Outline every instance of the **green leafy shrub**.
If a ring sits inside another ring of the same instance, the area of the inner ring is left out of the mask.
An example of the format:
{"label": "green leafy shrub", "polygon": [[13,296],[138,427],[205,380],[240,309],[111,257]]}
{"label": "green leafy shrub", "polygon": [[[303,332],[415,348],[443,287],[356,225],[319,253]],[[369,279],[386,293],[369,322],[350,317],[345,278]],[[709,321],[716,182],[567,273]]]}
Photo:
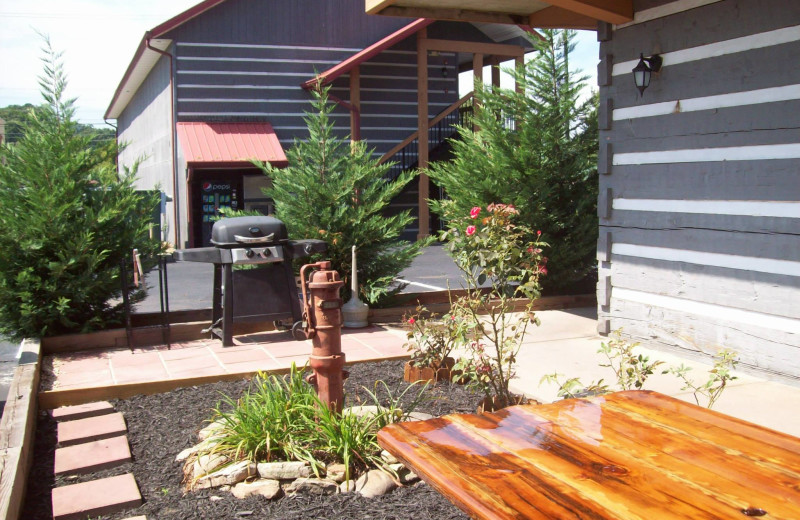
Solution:
{"label": "green leafy shrub", "polygon": [[451,141],[454,157],[453,161],[432,163],[428,172],[432,180],[446,191],[455,206],[455,212],[450,212],[439,202],[431,201],[431,208],[446,220],[454,214],[466,214],[473,206],[483,207],[498,200],[512,204],[520,211],[520,221],[533,230],[542,230],[542,239],[549,243],[548,256],[553,266],[541,284],[546,294],[555,294],[576,290],[593,292],[592,282],[597,273],[595,256],[598,223],[596,214],[598,133],[596,95],[582,103],[579,96],[587,78],[577,76],[568,66],[574,32],[542,30],[545,40],[539,43],[536,55],[521,70],[512,71],[523,90],[519,93],[508,89],[476,88],[476,96],[482,103],[473,118],[478,130],[466,126],[459,129],[458,138]]}
{"label": "green leafy shrub", "polygon": [[150,211],[157,201],[136,192],[133,186],[134,174],[129,170],[120,177],[113,163],[118,150],[114,142],[92,143],[92,135],[80,131],[80,126],[74,119],[74,100],[64,100],[66,81],[61,58],[45,39],[44,73],[39,79],[46,105],[29,112],[24,125],[24,135],[16,143],[0,148],[0,252],[0,333],[17,338],[25,336],[36,337],[95,330],[121,322],[121,304],[110,303],[121,294],[120,260],[129,260],[134,247],[146,258],[161,247],[157,241],[149,239]]}
{"label": "green leafy shrub", "polygon": [[692,390],[696,403],[700,406],[700,395],[706,399],[706,407],[710,409],[716,403],[727,386],[728,382],[738,378],[731,373],[739,362],[738,355],[734,350],[722,349],[713,358],[714,362],[705,382],[698,383],[689,377],[688,372],[692,369],[682,364],[677,367],[673,367],[668,371],[684,382],[683,390]]}
{"label": "green leafy shrub", "polygon": [[412,178],[412,173],[403,173],[394,181],[384,180],[391,164],[379,164],[363,141],[352,143],[335,136],[330,113],[336,106],[328,102],[327,89],[314,92],[313,110],[305,119],[309,133],[307,141],[297,140],[287,152],[289,167],[277,168],[265,163],[256,163],[272,180],[272,187],[265,190],[265,194],[274,200],[276,216],[286,224],[290,237],[295,239],[312,238],[326,240],[329,249],[323,256],[331,261],[345,283],[342,291],[345,301],[349,296],[352,258],[351,247],[355,245],[358,251],[358,274],[362,299],[373,305],[400,290],[394,284],[395,275],[407,267],[429,241],[407,242],[398,239],[403,230],[413,219],[408,211],[389,217],[384,216],[383,210]]}

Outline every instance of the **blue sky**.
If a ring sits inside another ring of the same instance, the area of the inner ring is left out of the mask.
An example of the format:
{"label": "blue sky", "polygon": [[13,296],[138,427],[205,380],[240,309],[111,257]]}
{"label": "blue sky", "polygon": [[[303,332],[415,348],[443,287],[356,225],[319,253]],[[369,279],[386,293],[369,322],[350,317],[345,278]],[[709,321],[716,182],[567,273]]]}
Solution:
{"label": "blue sky", "polygon": [[[102,125],[104,113],[145,31],[152,28],[196,4],[200,0],[4,0],[0,1],[0,106],[41,102],[37,78],[42,69],[40,60],[42,41],[36,31],[49,35],[53,48],[62,51],[69,82],[67,96],[77,98],[77,118],[84,124]],[[598,49],[594,32],[581,31],[573,62],[591,76],[590,85],[595,85]]]}

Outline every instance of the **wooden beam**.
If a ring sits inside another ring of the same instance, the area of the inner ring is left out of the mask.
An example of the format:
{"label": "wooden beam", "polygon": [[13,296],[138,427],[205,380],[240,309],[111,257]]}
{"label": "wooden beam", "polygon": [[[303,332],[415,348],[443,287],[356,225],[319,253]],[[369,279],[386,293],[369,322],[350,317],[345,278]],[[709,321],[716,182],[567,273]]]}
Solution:
{"label": "wooden beam", "polygon": [[371,14],[378,14],[382,10],[393,4],[396,0],[365,0],[365,9],[366,13]]}
{"label": "wooden beam", "polygon": [[367,10],[368,14],[377,14],[387,16],[393,16],[411,18],[428,18],[440,20],[445,20],[465,22],[476,22],[517,25],[527,23],[527,16],[523,15],[505,13],[433,7],[406,7],[391,5],[381,8],[376,8],[375,12]]}
{"label": "wooden beam", "polygon": [[533,13],[529,17],[529,25],[539,28],[564,28],[586,30],[596,30],[598,21],[594,18],[580,13],[557,7],[549,7]]}
{"label": "wooden beam", "polygon": [[460,41],[433,39],[426,40],[426,49],[444,52],[460,52],[485,55],[489,54],[504,57],[511,57],[524,56],[525,50],[522,46],[501,44]]}
{"label": "wooden beam", "polygon": [[350,70],[349,77],[350,99],[350,103],[354,108],[356,110],[350,110],[350,128],[351,142],[360,141],[360,66],[357,66]]}
{"label": "wooden beam", "polygon": [[[545,0],[553,6],[562,8],[602,21],[617,24],[627,23],[633,20],[633,0]],[[591,29],[596,29],[596,25]]]}
{"label": "wooden beam", "polygon": [[418,118],[418,168],[420,172],[418,182],[418,240],[425,238],[429,235],[429,211],[427,199],[429,198],[429,179],[425,171],[428,165],[428,110],[428,50],[427,29],[423,28],[417,34]]}

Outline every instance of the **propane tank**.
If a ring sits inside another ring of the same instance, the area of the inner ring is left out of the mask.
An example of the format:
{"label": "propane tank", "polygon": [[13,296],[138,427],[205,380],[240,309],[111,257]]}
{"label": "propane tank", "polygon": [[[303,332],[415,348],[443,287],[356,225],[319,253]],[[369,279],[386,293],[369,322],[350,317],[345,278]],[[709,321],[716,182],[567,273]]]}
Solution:
{"label": "propane tank", "polygon": [[360,301],[358,287],[356,246],[353,245],[352,252],[351,299],[342,307],[342,311],[344,320],[344,327],[349,328],[358,328],[368,326],[368,316],[369,308],[367,304]]}

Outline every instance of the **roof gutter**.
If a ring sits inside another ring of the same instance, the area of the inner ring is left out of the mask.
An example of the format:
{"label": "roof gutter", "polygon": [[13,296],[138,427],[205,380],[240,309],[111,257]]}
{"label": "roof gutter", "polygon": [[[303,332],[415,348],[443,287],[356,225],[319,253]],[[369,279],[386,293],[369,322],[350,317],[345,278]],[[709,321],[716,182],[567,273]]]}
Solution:
{"label": "roof gutter", "polygon": [[178,189],[178,172],[177,163],[176,136],[174,72],[174,56],[170,53],[152,46],[151,43],[152,34],[149,30],[145,35],[144,39],[146,48],[163,56],[169,60],[170,95],[170,144],[172,163],[173,214],[174,240],[174,245],[176,249],[180,249],[180,223],[178,210],[180,201]]}

